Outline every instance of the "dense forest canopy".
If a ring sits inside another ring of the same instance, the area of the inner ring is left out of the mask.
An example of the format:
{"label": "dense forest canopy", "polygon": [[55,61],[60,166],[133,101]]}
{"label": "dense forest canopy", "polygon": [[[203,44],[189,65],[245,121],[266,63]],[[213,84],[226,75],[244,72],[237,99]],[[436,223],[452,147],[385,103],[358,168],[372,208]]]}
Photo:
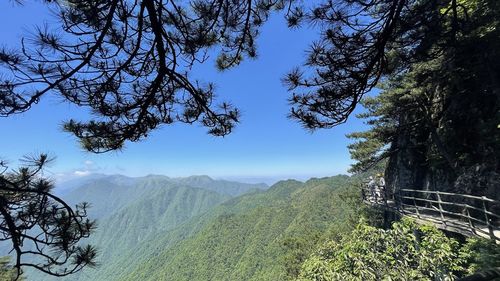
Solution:
{"label": "dense forest canopy", "polygon": [[[301,182],[293,180],[280,181],[266,190],[254,189],[228,198],[221,189],[210,190],[210,186],[194,187],[200,177],[188,178],[178,181],[163,177],[150,177],[138,178],[130,187],[115,181],[109,176],[79,187],[66,197],[69,202],[89,201],[98,210],[112,202],[114,206],[105,213],[99,212],[99,226],[89,241],[98,248],[100,253],[96,261],[101,265],[96,268],[89,268],[67,277],[58,278],[30,270],[27,275],[29,280],[45,281],[66,280],[70,281],[157,280],[292,280],[300,270],[302,263],[315,248],[316,243],[325,241],[333,235],[350,231],[358,220],[364,207],[360,202],[358,191],[351,184],[357,180],[344,175]],[[213,186],[224,187],[226,181],[212,180]],[[226,189],[244,184],[232,182]]]}

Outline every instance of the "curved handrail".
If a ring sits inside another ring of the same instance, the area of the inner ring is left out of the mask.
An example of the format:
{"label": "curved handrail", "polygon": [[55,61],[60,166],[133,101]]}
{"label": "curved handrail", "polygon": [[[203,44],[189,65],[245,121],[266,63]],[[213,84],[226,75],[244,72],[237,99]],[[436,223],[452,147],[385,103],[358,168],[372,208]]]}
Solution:
{"label": "curved handrail", "polygon": [[[362,191],[363,201],[372,205],[383,206],[399,213],[402,215],[411,216],[423,221],[431,222],[439,225],[443,228],[462,233],[466,232],[470,234],[489,238],[500,242],[500,214],[496,212],[500,209],[500,201],[489,198],[485,196],[480,196],[431,190],[401,189],[389,196],[383,187],[373,186],[363,186]],[[491,206],[497,207],[493,211]]]}

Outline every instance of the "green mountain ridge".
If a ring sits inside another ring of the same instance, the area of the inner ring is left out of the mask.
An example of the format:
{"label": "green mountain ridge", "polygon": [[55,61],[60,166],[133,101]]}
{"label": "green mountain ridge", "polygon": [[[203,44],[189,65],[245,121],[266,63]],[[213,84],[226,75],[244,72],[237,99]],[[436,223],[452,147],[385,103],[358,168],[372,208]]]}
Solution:
{"label": "green mountain ridge", "polygon": [[301,251],[306,251],[334,231],[330,228],[349,228],[349,224],[341,223],[354,220],[355,210],[338,199],[345,191],[346,178],[341,176],[331,178],[309,181],[305,183],[290,180],[277,183],[266,192],[244,195],[224,203],[214,209],[217,213],[201,230],[191,237],[183,240],[171,247],[166,248],[160,255],[151,256],[147,261],[139,264],[129,273],[125,273],[113,280],[285,280],[287,276],[287,258],[299,264],[293,255],[294,248],[286,248],[287,242],[301,243]]}
{"label": "green mountain ridge", "polygon": [[[193,176],[186,178],[170,178],[166,176],[156,175],[150,175],[143,177],[133,178],[120,175],[112,175],[95,178],[92,176],[88,180],[80,179],[82,186],[74,187],[68,192],[62,196],[66,200],[73,205],[82,202],[89,202],[92,206],[89,210],[89,216],[95,219],[100,219],[108,216],[126,206],[134,200],[147,196],[151,189],[161,189],[167,186],[173,186],[195,188],[214,191],[222,195],[236,196],[244,193],[262,189],[268,189],[267,185],[261,184],[250,184],[227,181],[214,180],[206,176]],[[200,184],[200,177],[206,184],[204,185]]]}
{"label": "green mountain ridge", "polygon": [[[331,233],[349,229],[356,217],[357,212],[349,202],[339,198],[349,193],[347,186],[351,179],[347,176],[337,176],[332,178],[314,179],[304,182],[289,180],[278,182],[265,191],[258,188],[248,189],[248,193],[233,197],[206,189],[224,189],[228,182],[205,189],[187,186],[188,179],[184,179],[183,183],[167,181],[160,177],[151,177],[130,187],[111,186],[110,192],[100,198],[105,202],[95,202],[94,206],[101,210],[98,230],[88,241],[100,248],[99,265],[96,269],[87,268],[79,274],[57,279],[78,281],[149,280],[285,280],[290,272],[296,272],[309,251],[318,243],[325,240]],[[118,210],[103,216],[104,205],[109,199]],[[28,280],[46,281],[56,279],[35,273]],[[195,178],[194,182],[200,184],[206,179]],[[90,185],[88,192],[95,192],[95,185]],[[98,199],[87,195],[79,199]],[[130,193],[131,199],[119,192]]]}
{"label": "green mountain ridge", "polygon": [[[155,239],[157,235],[174,228],[192,217],[202,214],[212,207],[230,198],[226,193],[234,193],[251,191],[255,189],[263,188],[263,186],[224,181],[219,189],[220,193],[209,190],[188,185],[189,181],[180,183],[163,176],[148,176],[141,178],[129,178],[122,176],[111,176],[97,179],[92,179],[82,186],[75,188],[63,197],[72,204],[84,201],[90,202],[92,206],[89,210],[90,217],[98,219],[98,229],[85,243],[96,245],[100,253],[98,261],[101,265],[106,265],[108,261],[116,259],[125,251],[149,239]],[[29,280],[53,280],[57,279],[34,271],[29,271]],[[62,280],[80,280],[86,273],[66,277]],[[210,179],[213,185],[217,186],[218,181]]]}

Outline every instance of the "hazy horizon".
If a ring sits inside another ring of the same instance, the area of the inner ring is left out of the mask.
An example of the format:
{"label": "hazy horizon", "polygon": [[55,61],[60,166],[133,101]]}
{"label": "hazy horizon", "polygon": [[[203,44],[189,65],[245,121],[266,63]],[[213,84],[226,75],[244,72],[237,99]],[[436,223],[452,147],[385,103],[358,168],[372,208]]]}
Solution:
{"label": "hazy horizon", "polygon": [[174,179],[180,178],[199,177],[207,176],[214,180],[221,180],[228,181],[251,184],[264,184],[271,186],[279,181],[288,180],[295,180],[304,182],[312,178],[318,178],[331,177],[346,174],[344,173],[326,175],[315,174],[317,175],[287,175],[265,176],[213,176],[205,174],[199,174],[176,176],[161,174],[130,175],[118,173],[109,174],[103,173],[89,173],[82,175],[67,175],[57,174],[53,176],[56,186],[62,184],[76,180],[101,176],[105,177],[112,176],[123,176],[129,178],[141,178],[151,176],[157,176],[166,177]]}

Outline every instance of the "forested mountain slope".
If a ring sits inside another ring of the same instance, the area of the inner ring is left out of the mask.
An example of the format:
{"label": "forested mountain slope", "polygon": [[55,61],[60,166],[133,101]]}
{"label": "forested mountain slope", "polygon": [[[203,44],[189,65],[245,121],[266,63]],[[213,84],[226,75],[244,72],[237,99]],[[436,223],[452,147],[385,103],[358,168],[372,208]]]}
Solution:
{"label": "forested mountain slope", "polygon": [[[346,176],[338,176],[330,178],[313,179],[304,183],[292,180],[279,182],[266,191],[256,191],[232,198],[223,194],[170,182],[171,186],[153,188],[139,196],[134,196],[124,205],[125,198],[115,198],[115,207],[122,205],[119,210],[101,219],[98,230],[89,241],[100,249],[99,266],[94,269],[87,268],[82,273],[57,280],[93,280],[97,281],[130,280],[284,280],[297,274],[303,261],[319,242],[323,242],[334,234],[349,231],[358,219],[357,193],[348,187],[352,179]],[[29,276],[28,280],[56,280],[36,273]],[[130,191],[136,195],[146,188],[137,183],[138,190]],[[113,186],[113,193],[120,187]]]}
{"label": "forested mountain slope", "polygon": [[[346,186],[349,179],[346,175],[318,180],[311,180],[305,183],[294,181],[282,181],[271,187],[268,191],[244,195],[224,203],[201,218],[197,218],[164,236],[169,240],[180,235],[186,235],[187,239],[179,239],[174,245],[160,238],[144,244],[134,257],[124,257],[117,262],[127,266],[121,272],[115,271],[111,274],[103,273],[101,280],[283,280],[295,275],[301,263],[316,243],[335,233],[343,232],[351,227],[357,219],[356,205],[351,201],[356,199],[356,195],[348,192]],[[194,227],[199,227],[194,233],[188,231]],[[131,260],[141,261],[134,264]]]}
{"label": "forested mountain slope", "polygon": [[191,177],[176,178],[172,178],[171,180],[178,183],[209,190],[214,191],[221,194],[226,194],[232,196],[237,196],[249,192],[249,191],[262,189],[263,190],[269,188],[267,185],[262,183],[260,184],[236,183],[231,181],[221,180],[214,180],[207,176],[189,176]]}
{"label": "forested mountain slope", "polygon": [[[230,198],[229,193],[237,194],[248,191],[268,187],[263,185],[239,184],[241,183],[222,181],[219,188],[218,181],[202,176],[203,180],[212,185],[206,189],[190,186],[188,180],[172,179],[162,176],[149,176],[142,178],[129,178],[122,176],[109,176],[86,182],[83,186],[74,189],[64,196],[72,204],[84,201],[91,202],[90,217],[98,219],[98,227],[96,232],[85,242],[97,246],[99,251],[98,262],[101,266],[96,270],[89,270],[83,273],[66,277],[65,280],[76,280],[97,274],[130,249],[148,240],[153,240],[190,219],[206,212],[211,208]],[[36,272],[29,272],[29,280],[51,280],[56,279]],[[209,190],[217,187],[220,193]],[[191,181],[198,177],[190,177]]]}
{"label": "forested mountain slope", "polygon": [[77,182],[83,183],[78,187],[74,187],[68,192],[62,195],[63,198],[73,205],[80,202],[89,202],[92,206],[89,210],[89,214],[91,218],[98,219],[109,216],[124,207],[144,197],[150,196],[154,190],[175,186],[181,186],[214,191],[219,194],[235,196],[258,189],[266,189],[269,187],[264,184],[250,184],[212,179],[207,176],[192,176],[185,178],[170,178],[165,176],[153,175],[137,178],[133,178],[120,175],[110,175],[96,178],[92,176],[88,180],[82,179]]}

